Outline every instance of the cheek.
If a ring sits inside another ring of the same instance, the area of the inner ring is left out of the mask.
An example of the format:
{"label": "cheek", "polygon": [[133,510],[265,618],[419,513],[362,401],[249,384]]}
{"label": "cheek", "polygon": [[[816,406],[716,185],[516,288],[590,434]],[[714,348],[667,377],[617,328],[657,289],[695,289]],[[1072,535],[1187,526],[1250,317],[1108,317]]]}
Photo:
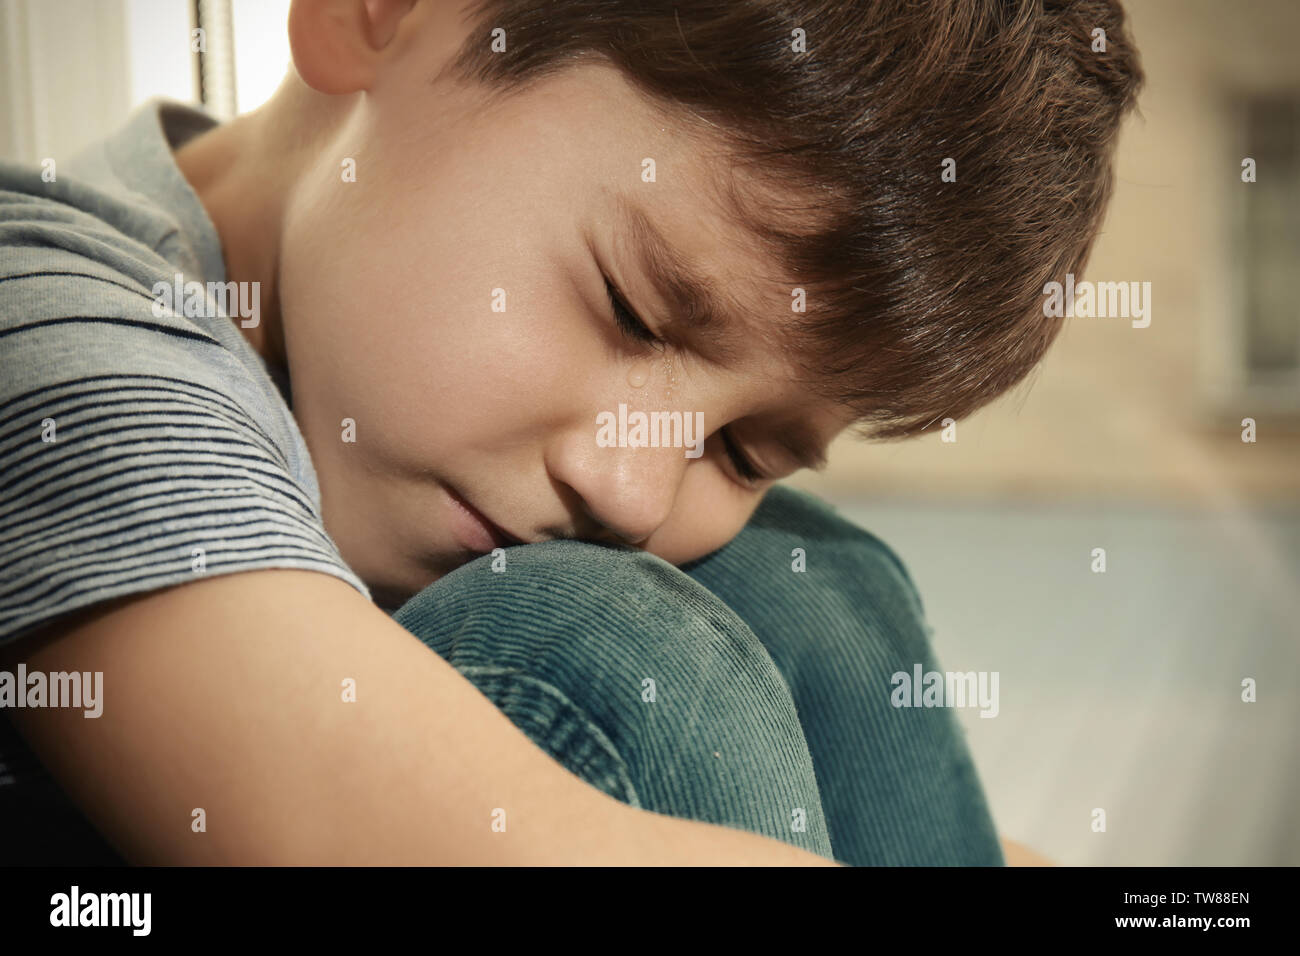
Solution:
{"label": "cheek", "polygon": [[[568,160],[571,147],[539,124],[533,149],[520,149],[521,130],[496,123],[441,131],[426,143],[381,116],[359,141],[387,146],[358,149],[356,182],[341,182],[336,156],[321,160],[299,187],[286,217],[280,291],[296,406],[300,399],[322,435],[336,433],[342,416],[369,421],[368,436],[381,442],[385,457],[447,461],[450,455],[487,448],[514,447],[571,417],[592,372],[602,366],[601,345],[574,290],[574,275],[585,266],[578,229],[584,167]],[[551,168],[572,170],[569,177],[536,177],[538,154]]]}
{"label": "cheek", "polygon": [[688,468],[671,517],[647,542],[647,551],[677,566],[701,558],[729,542],[742,530],[762,500],[762,494],[743,490],[711,464],[701,463]]}
{"label": "cheek", "polygon": [[542,408],[540,398],[559,392],[560,380],[573,374],[555,355],[558,335],[536,335],[542,323],[537,302],[550,291],[527,254],[517,248],[506,262],[500,237],[475,235],[472,241],[448,241],[448,228],[430,229],[428,222],[445,221],[440,194],[425,193],[420,208],[375,218],[383,196],[362,191],[358,182],[354,199],[327,195],[303,202],[304,214],[286,229],[281,267],[281,298],[296,412],[303,426],[325,436],[336,431],[343,416],[355,419],[370,451],[390,460],[440,457],[477,439],[489,440],[523,412]]}

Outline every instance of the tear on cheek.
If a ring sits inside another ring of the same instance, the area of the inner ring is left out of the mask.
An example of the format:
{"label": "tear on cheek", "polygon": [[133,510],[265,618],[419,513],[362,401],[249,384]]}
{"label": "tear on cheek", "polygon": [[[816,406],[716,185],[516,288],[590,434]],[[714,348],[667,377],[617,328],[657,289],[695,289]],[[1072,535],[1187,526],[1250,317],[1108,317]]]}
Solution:
{"label": "tear on cheek", "polygon": [[645,385],[649,377],[651,366],[649,361],[639,361],[630,368],[628,372],[627,379],[628,384],[631,388],[640,389]]}

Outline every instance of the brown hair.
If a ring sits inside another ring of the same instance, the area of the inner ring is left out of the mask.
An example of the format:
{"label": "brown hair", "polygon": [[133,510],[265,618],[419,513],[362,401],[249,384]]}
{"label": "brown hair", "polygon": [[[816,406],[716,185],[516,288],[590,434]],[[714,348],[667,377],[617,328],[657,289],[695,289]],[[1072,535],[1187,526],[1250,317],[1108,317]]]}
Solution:
{"label": "brown hair", "polygon": [[[742,221],[780,254],[781,265],[807,289],[808,309],[788,326],[810,388],[852,407],[864,436],[883,440],[911,437],[944,417],[966,417],[1020,382],[1043,356],[1064,321],[1042,315],[1043,286],[1085,266],[1112,190],[1111,160],[1119,126],[1145,80],[1118,0],[736,0],[472,0],[474,30],[453,67],[459,74],[508,91],[593,56],[613,64],[651,98],[721,126],[740,160],[795,193],[777,224],[760,218],[753,198],[734,188],[730,197]],[[489,30],[506,30],[506,52],[491,53]],[[941,182],[941,162],[956,160],[956,182]],[[792,49],[796,28],[805,30],[807,53]],[[1093,52],[1096,29],[1104,30],[1105,52]]]}

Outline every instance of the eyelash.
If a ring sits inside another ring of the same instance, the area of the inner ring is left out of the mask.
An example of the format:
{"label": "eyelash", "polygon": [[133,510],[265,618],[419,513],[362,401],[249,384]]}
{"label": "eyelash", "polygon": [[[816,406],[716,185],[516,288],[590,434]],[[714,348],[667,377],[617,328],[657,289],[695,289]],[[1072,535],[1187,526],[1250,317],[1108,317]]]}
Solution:
{"label": "eyelash", "polygon": [[756,468],[736,445],[727,429],[723,428],[720,432],[728,457],[742,480],[747,486],[752,487],[764,480],[765,476]]}
{"label": "eyelash", "polygon": [[[611,281],[606,276],[605,283],[615,324],[626,337],[639,342],[663,345],[662,341],[636,314],[625,302]],[[728,458],[738,475],[747,486],[752,486],[763,480],[765,476],[757,469],[736,445],[727,429],[723,428],[720,432]]]}
{"label": "eyelash", "polygon": [[660,343],[661,341],[625,303],[619,292],[608,278],[605,278],[605,286],[610,300],[614,318],[617,326],[627,337],[639,341],[649,343]]}

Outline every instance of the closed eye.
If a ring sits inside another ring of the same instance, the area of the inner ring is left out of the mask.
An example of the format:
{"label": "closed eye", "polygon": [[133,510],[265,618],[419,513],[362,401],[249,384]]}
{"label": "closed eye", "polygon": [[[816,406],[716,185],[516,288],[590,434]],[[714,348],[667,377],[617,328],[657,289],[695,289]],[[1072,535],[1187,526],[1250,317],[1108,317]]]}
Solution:
{"label": "closed eye", "polygon": [[657,343],[661,341],[655,334],[636,314],[626,303],[623,297],[608,278],[605,278],[605,284],[615,322],[622,333],[630,339],[647,343]]}
{"label": "closed eye", "polygon": [[752,463],[735,442],[728,429],[724,427],[719,432],[722,438],[727,455],[738,475],[744,484],[751,487],[764,480],[766,476],[758,469]]}
{"label": "closed eye", "polygon": [[[615,323],[622,333],[629,338],[639,342],[663,345],[662,341],[637,315],[626,303],[622,295],[606,276],[605,285]],[[756,467],[737,445],[727,429],[723,428],[720,433],[728,458],[743,484],[752,487],[767,477]]]}

